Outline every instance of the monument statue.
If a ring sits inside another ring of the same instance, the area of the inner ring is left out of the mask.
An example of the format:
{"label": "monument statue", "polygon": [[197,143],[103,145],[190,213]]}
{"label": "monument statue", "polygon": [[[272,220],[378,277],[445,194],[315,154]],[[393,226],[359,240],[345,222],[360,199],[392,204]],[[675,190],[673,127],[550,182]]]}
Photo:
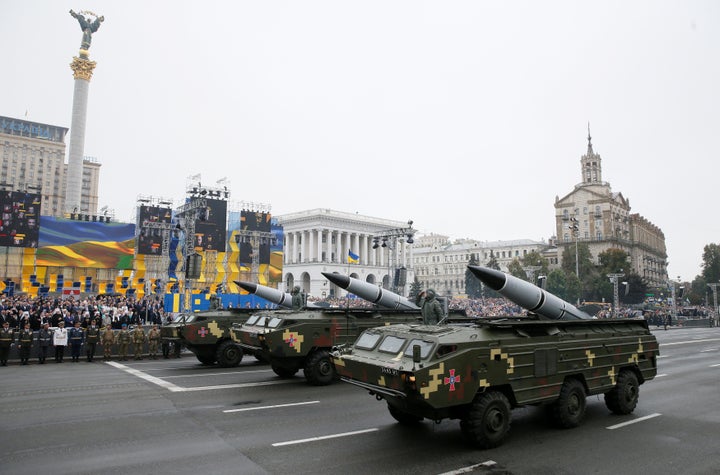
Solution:
{"label": "monument statue", "polygon": [[100,16],[88,11],[82,11],[78,13],[74,12],[71,8],[70,15],[77,19],[83,32],[80,50],[86,52],[83,54],[87,55],[87,51],[90,47],[92,38],[92,34],[96,32],[104,20],[104,16]]}

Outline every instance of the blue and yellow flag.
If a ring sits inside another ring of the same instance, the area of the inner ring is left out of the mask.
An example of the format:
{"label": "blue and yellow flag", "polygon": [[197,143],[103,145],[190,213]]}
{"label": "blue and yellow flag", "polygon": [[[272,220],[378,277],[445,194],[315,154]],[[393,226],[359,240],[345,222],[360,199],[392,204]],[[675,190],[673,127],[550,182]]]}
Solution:
{"label": "blue and yellow flag", "polygon": [[350,250],[348,252],[348,263],[354,264],[358,264],[359,262],[359,256],[355,254]]}

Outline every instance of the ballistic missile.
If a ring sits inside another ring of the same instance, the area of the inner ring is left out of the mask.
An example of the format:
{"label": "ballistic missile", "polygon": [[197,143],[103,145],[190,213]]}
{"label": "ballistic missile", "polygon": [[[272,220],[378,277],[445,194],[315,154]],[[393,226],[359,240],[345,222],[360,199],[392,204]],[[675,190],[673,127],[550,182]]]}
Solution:
{"label": "ballistic missile", "polygon": [[469,270],[483,283],[516,304],[532,312],[548,318],[557,320],[592,319],[592,317],[568,302],[526,281],[500,271],[481,266],[469,265]]}
{"label": "ballistic missile", "polygon": [[341,288],[381,307],[392,309],[419,310],[420,308],[408,299],[400,295],[367,282],[344,275],[336,273],[330,273],[322,272],[322,275],[326,277],[329,281]]}
{"label": "ballistic missile", "polygon": [[239,287],[248,292],[285,308],[292,308],[292,294],[259,284],[241,281],[234,281]]}

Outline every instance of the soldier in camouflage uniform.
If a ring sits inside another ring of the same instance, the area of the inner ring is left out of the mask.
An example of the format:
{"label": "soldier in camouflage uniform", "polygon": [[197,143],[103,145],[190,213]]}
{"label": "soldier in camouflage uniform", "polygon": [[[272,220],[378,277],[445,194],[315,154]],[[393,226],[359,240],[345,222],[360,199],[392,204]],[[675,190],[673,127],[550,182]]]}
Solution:
{"label": "soldier in camouflage uniform", "polygon": [[14,340],[14,335],[13,331],[9,327],[9,323],[10,322],[6,321],[3,323],[3,327],[0,331],[0,365],[7,366],[7,362],[9,354],[10,348]]}
{"label": "soldier in camouflage uniform", "polygon": [[31,329],[29,323],[25,323],[24,328],[18,335],[18,343],[20,360],[22,365],[27,365],[29,360],[30,354],[31,349],[33,341],[33,333]]}
{"label": "soldier in camouflage uniform", "polygon": [[149,358],[153,359],[157,359],[157,355],[158,347],[160,340],[160,332],[156,325],[152,325],[151,329],[148,333],[147,337],[148,339],[148,346]]}
{"label": "soldier in camouflage uniform", "polygon": [[146,339],[146,336],[141,323],[138,323],[132,334],[132,338],[134,347],[134,360],[142,360],[143,345]]}
{"label": "soldier in camouflage uniform", "polygon": [[101,336],[101,344],[103,345],[104,357],[104,361],[111,361],[111,356],[112,346],[115,341],[115,336],[111,326],[107,324]]}
{"label": "soldier in camouflage uniform", "polygon": [[96,349],[96,346],[100,337],[100,328],[96,324],[96,320],[93,320],[86,330],[86,335],[85,339],[87,362],[92,362],[93,361]]}
{"label": "soldier in camouflage uniform", "polygon": [[127,361],[127,357],[128,347],[131,341],[131,337],[130,333],[127,329],[127,324],[123,323],[121,329],[116,338],[116,342],[119,346],[119,355],[121,361]]}

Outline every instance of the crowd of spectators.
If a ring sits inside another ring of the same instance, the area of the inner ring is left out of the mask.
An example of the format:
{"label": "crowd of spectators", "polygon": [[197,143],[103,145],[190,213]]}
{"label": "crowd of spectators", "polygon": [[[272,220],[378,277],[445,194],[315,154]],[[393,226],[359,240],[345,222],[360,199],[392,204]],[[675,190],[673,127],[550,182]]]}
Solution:
{"label": "crowd of spectators", "polygon": [[148,324],[161,324],[166,319],[161,298],[156,296],[147,296],[139,299],[117,295],[105,295],[81,297],[69,296],[53,297],[8,296],[4,294],[0,300],[0,325],[7,321],[12,329],[22,329],[28,322],[32,331],[38,331],[45,322],[52,327],[57,327],[59,322],[63,321],[66,328],[72,328],[76,322],[80,322],[82,328],[87,328],[93,319],[101,327],[109,326],[114,329],[120,329],[123,323],[130,325],[139,323]]}

